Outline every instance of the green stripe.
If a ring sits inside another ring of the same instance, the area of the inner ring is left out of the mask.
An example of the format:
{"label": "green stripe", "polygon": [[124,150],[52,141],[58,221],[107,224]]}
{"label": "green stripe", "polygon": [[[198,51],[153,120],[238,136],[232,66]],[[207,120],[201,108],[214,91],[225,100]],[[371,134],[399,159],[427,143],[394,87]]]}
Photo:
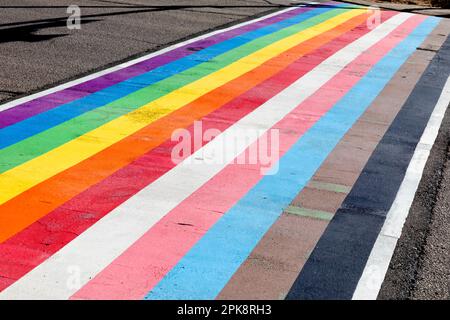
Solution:
{"label": "green stripe", "polygon": [[316,219],[329,221],[333,218],[333,214],[329,212],[317,210],[314,210],[301,207],[293,206],[289,206],[283,211],[286,213],[300,216],[312,218]]}
{"label": "green stripe", "polygon": [[223,68],[230,64],[271,44],[330,19],[349,10],[334,9],[269,35],[264,36],[216,57],[209,61],[142,89],[97,109],[88,112],[84,114],[6,148],[0,150],[0,174],[49,151],[98,127],[132,111],[173,91]]}

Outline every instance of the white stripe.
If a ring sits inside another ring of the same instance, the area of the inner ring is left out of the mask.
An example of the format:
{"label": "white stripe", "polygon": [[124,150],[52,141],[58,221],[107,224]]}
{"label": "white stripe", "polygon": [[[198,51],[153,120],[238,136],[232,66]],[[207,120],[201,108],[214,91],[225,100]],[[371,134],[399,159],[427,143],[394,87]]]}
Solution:
{"label": "white stripe", "polygon": [[[237,122],[208,144],[107,215],[50,258],[0,294],[0,299],[67,299],[77,291],[74,287],[67,286],[66,282],[71,280],[69,271],[76,269],[80,270],[80,284],[84,285],[142,236],[148,230],[176,206],[223,169],[228,164],[195,164],[195,159],[202,158],[203,153],[214,154],[215,159],[222,159],[225,154],[229,162],[242,152],[261,135],[261,130],[268,130],[350,63],[363,52],[382,39],[412,15],[402,12],[339,51],[277,95]],[[242,135],[249,128],[258,130],[258,134],[252,134]],[[220,152],[214,153],[221,146],[225,147]]]}
{"label": "white stripe", "polygon": [[8,102],[0,106],[0,111],[6,110],[38,98],[66,89],[84,82],[86,82],[113,72],[120,70],[141,62],[160,55],[191,43],[222,33],[267,19],[277,15],[279,15],[298,8],[300,6],[286,9],[255,19],[244,22],[224,29],[220,29],[207,34],[196,37],[170,46],[152,53],[146,55],[115,66],[63,84],[57,86],[25,97]]}
{"label": "white stripe", "polygon": [[398,240],[401,236],[402,230],[412,204],[424,170],[429,155],[437,136],[447,108],[450,102],[450,77],[449,77],[420,140],[416,148],[401,185],[398,191],[395,199],[387,215],[386,220],[380,233],[375,243],[353,296],[352,300],[375,300],[377,297],[382,285]]}

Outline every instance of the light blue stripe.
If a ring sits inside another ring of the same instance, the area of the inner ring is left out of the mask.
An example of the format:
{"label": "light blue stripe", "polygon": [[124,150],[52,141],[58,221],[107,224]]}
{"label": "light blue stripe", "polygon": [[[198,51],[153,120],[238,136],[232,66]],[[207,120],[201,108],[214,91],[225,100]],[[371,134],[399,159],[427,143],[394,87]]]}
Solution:
{"label": "light blue stripe", "polygon": [[401,66],[423,41],[440,20],[435,18],[428,18],[405,39],[372,68],[368,74],[364,77],[288,151],[280,161],[279,172],[272,176],[266,176],[213,226],[205,235],[144,299],[214,299],[219,293],[270,227],[298,193],[308,182],[339,141],[377,96]]}
{"label": "light blue stripe", "polygon": [[319,8],[299,14],[293,17],[259,29],[234,37],[162,66],[141,75],[131,78],[82,98],[65,104],[4,128],[0,130],[0,149],[4,148],[53,127],[87,112],[105,105],[148,86],[213,59],[222,54],[259,38],[299,23],[311,18],[332,10],[328,9]]}

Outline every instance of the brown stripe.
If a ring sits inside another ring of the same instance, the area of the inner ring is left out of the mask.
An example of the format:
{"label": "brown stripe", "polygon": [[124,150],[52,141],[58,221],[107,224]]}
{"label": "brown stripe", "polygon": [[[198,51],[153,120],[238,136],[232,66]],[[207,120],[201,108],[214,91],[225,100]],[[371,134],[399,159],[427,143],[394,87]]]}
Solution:
{"label": "brown stripe", "polygon": [[[321,183],[328,183],[352,187],[373,151],[413,89],[429,62],[433,57],[436,49],[440,48],[448,33],[450,23],[443,20],[424,42],[421,47],[433,50],[416,50],[368,109],[347,133],[318,170],[312,180]],[[314,247],[328,224],[328,221],[314,219],[283,213],[259,243],[250,255],[233,276],[217,298],[222,299],[283,299],[289,290]],[[303,206],[309,209],[336,212],[347,194],[307,187],[302,190],[291,204],[295,206]]]}

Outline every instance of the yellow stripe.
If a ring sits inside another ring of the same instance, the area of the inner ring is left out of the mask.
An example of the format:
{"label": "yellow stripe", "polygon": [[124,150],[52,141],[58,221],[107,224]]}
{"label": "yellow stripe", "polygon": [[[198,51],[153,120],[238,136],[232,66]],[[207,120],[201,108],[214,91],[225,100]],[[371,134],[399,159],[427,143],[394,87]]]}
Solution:
{"label": "yellow stripe", "polygon": [[239,60],[220,70],[172,92],[106,124],[49,152],[31,160],[0,175],[0,204],[5,202],[34,186],[92,156],[115,143],[143,128],[152,122],[180,108],[207,93],[248,72],[274,57],[305,41],[321,34],[354,17],[367,12],[362,10],[351,10],[310,28],[276,42],[258,51]]}

